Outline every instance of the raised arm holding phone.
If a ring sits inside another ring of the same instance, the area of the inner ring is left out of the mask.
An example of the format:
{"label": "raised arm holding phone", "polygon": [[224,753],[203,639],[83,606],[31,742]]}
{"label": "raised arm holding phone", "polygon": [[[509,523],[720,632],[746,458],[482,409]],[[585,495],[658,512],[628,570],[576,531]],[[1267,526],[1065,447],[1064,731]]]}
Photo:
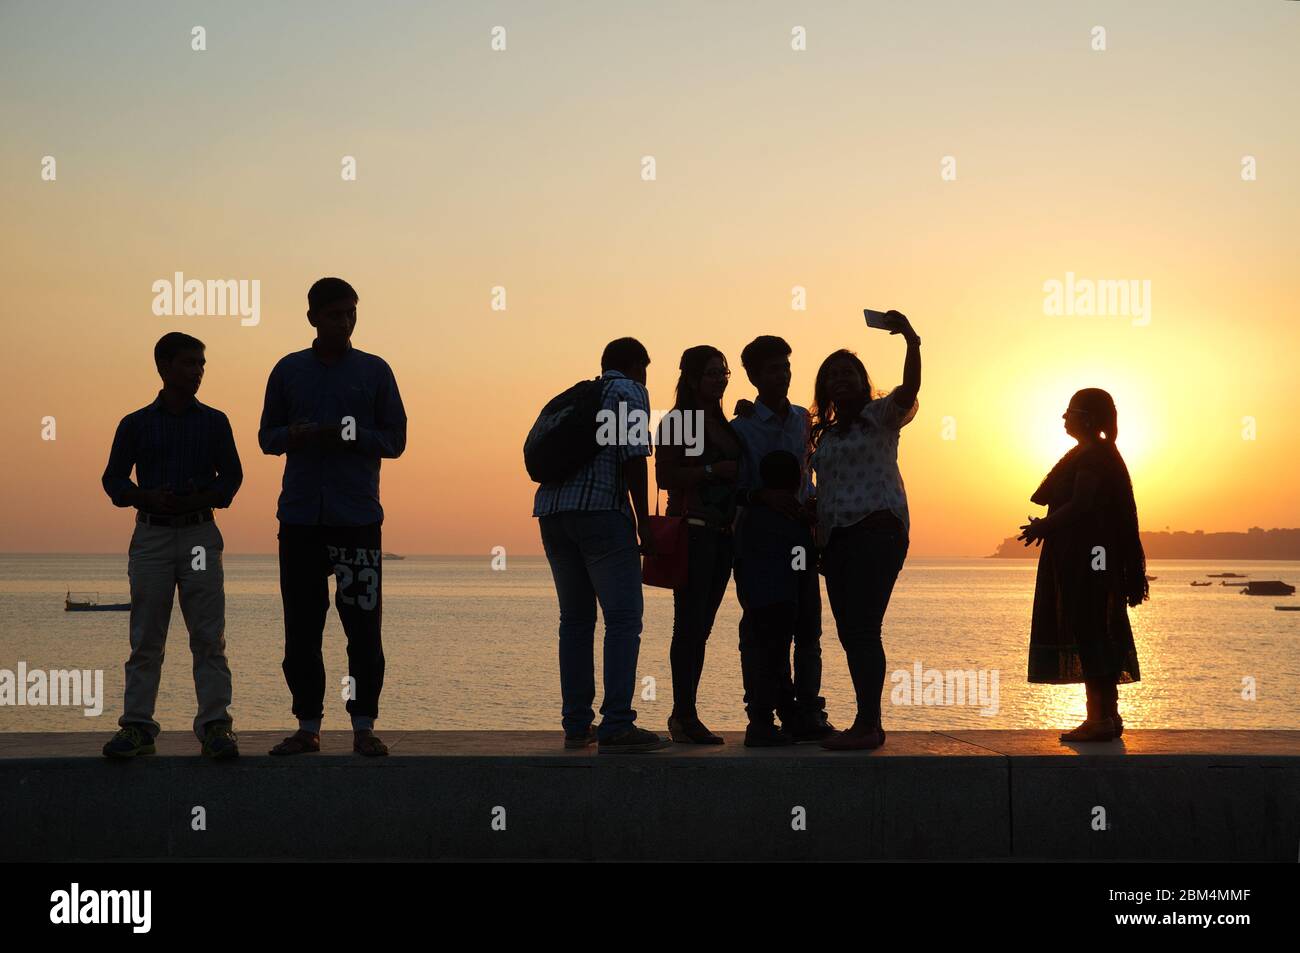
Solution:
{"label": "raised arm holding phone", "polygon": [[886,664],[881,635],[882,623],[895,582],[907,555],[910,524],[906,495],[897,460],[900,429],[915,418],[921,379],[920,338],[902,312],[866,312],[867,325],[903,337],[907,344],[902,383],[886,396],[876,396],[865,365],[856,354],[843,348],[828,356],[817,373],[811,427],[811,464],[817,478],[818,516],[817,540],[822,552],[822,569],[840,641],[844,647],[857,701],[857,714],[851,727],[822,742],[824,747],[834,750],[877,748],[885,742],[880,703]]}

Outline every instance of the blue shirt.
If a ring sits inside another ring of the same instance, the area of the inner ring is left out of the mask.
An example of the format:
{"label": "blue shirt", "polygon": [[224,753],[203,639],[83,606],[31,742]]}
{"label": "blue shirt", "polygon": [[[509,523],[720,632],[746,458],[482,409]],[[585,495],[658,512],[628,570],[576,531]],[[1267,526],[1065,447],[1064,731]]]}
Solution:
{"label": "blue shirt", "polygon": [[[287,355],[276,364],[268,379],[258,441],[264,453],[287,456],[277,512],[278,521],[298,525],[354,526],[381,523],[384,515],[379,498],[380,459],[399,457],[405,449],[407,420],[393,372],[383,359],[350,347],[338,363],[328,367],[311,348]],[[344,449],[288,449],[288,430],[290,423],[305,422],[342,427],[345,416],[355,422],[355,440],[345,442]]]}
{"label": "blue shirt", "polygon": [[761,401],[755,400],[753,413],[748,417],[736,417],[730,422],[742,439],[743,449],[738,479],[738,488],[745,491],[759,489],[762,485],[759,466],[761,459],[769,453],[779,450],[790,452],[799,463],[801,470],[800,488],[796,498],[802,503],[807,500],[813,492],[808,462],[809,446],[809,417],[804,408],[791,404],[784,421]]}
{"label": "blue shirt", "polygon": [[[651,445],[648,395],[645,388],[616,370],[608,370],[601,376],[606,385],[601,410],[608,412],[604,418],[612,421],[612,441],[602,445],[595,455],[582,469],[563,481],[541,485],[535,493],[533,516],[538,517],[569,511],[619,510],[634,521],[623,471],[624,462],[635,457],[649,457],[652,452]],[[642,421],[640,429],[634,427],[638,420]]]}
{"label": "blue shirt", "polygon": [[[151,404],[124,417],[116,430],[102,484],[115,506],[124,507],[131,505],[124,496],[132,489],[151,490],[168,489],[179,494],[192,490],[211,490],[216,494],[215,507],[228,507],[242,482],[242,470],[229,421],[224,413],[192,399],[180,414],[172,414],[165,408],[161,393]],[[136,483],[129,478],[134,467]]]}

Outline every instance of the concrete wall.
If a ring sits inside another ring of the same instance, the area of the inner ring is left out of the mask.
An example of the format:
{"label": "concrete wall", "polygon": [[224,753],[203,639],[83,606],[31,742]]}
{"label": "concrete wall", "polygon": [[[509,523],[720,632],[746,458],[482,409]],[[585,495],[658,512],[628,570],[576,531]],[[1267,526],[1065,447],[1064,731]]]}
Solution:
{"label": "concrete wall", "polygon": [[[892,756],[824,752],[806,747],[748,752],[735,742],[712,752],[644,756],[417,753],[372,760],[326,753],[283,760],[258,755],[216,765],[186,753],[113,764],[92,756],[28,757],[0,754],[0,857],[6,860],[141,858],[772,860],[1095,858],[1295,861],[1300,843],[1300,755],[1097,757],[1008,756],[972,743],[937,754],[908,754],[902,737]],[[205,807],[207,830],[191,829],[192,807]],[[493,807],[505,807],[506,830],[492,830]],[[806,811],[806,830],[792,830],[794,808]],[[1105,808],[1107,830],[1094,830],[1096,807]]]}

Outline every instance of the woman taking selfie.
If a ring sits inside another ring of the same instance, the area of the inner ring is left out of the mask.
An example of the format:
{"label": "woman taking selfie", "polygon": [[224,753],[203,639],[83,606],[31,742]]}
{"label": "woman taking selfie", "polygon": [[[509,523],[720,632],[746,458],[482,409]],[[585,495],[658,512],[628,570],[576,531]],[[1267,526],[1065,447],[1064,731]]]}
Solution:
{"label": "woman taking selfie", "polygon": [[811,465],[816,474],[817,535],[828,598],[845,653],[857,701],[857,716],[850,727],[821,743],[830,750],[870,749],[882,746],[885,736],[881,720],[881,695],[887,666],[880,631],[892,590],[907,554],[910,525],[906,495],[897,460],[900,429],[915,417],[921,377],[920,340],[903,314],[890,310],[883,327],[907,342],[903,383],[888,395],[875,398],[865,365],[850,350],[837,350],[822,363],[816,378],[811,431]]}
{"label": "woman taking selfie", "polygon": [[1045,518],[1030,518],[1018,539],[1041,544],[1032,617],[1028,672],[1028,682],[1050,684],[1085,683],[1087,698],[1087,719],[1078,727],[1061,735],[1061,741],[1108,741],[1122,734],[1123,721],[1119,714],[1117,684],[1139,681],[1139,666],[1127,611],[1149,597],[1132,482],[1116,443],[1117,413],[1111,396],[1102,389],[1084,389],[1074,394],[1063,416],[1065,431],[1079,442],[1059,460],[1030,499],[1049,508]]}
{"label": "woman taking selfie", "polygon": [[721,745],[724,739],[704,726],[697,713],[696,698],[704,662],[706,643],[730,577],[733,560],[732,524],[736,511],[737,475],[742,444],[720,408],[731,375],[724,355],[717,349],[705,344],[687,349],[682,355],[674,409],[680,412],[679,421],[691,414],[691,427],[702,422],[702,431],[683,429],[679,437],[690,433],[702,438],[702,453],[689,457],[681,439],[672,439],[662,424],[656,455],[656,482],[668,492],[668,515],[685,517],[688,523],[687,585],[673,590],[674,616],[670,655],[674,702],[667,726],[674,742]]}

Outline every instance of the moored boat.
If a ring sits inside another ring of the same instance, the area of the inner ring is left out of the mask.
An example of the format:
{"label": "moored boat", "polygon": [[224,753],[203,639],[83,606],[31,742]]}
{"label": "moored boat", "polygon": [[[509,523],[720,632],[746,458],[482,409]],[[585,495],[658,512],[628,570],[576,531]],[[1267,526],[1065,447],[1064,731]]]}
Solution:
{"label": "moored boat", "polygon": [[1291,595],[1295,593],[1297,587],[1278,580],[1269,580],[1267,581],[1253,581],[1247,584],[1243,590],[1243,594],[1256,596],[1267,595]]}
{"label": "moored boat", "polygon": [[101,604],[99,600],[99,593],[74,593],[68,590],[65,595],[65,611],[125,611],[131,608],[130,602]]}

